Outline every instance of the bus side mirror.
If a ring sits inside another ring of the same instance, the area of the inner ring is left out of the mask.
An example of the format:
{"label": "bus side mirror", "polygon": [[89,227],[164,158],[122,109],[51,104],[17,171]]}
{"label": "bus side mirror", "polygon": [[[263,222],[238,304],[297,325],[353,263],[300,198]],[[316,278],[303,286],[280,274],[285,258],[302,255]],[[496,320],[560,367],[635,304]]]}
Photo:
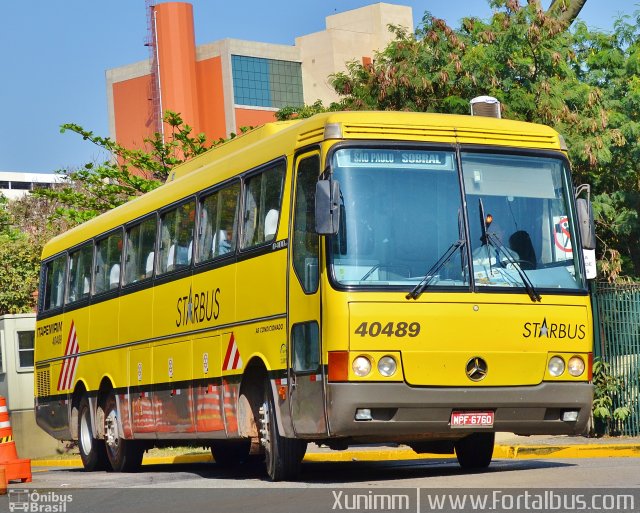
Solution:
{"label": "bus side mirror", "polygon": [[340,201],[341,195],[339,182],[335,180],[319,180],[316,185],[315,208],[315,225],[316,233],[320,235],[333,235],[338,233],[340,222]]}
{"label": "bus side mirror", "polygon": [[580,232],[583,249],[594,250],[596,246],[595,228],[591,204],[587,199],[579,198],[576,201],[577,210]]}

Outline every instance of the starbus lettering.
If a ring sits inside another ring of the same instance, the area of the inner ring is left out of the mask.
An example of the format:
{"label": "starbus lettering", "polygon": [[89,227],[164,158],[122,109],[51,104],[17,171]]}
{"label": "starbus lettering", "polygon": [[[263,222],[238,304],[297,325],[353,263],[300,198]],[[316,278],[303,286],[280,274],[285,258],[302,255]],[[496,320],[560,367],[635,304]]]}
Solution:
{"label": "starbus lettering", "polygon": [[192,324],[197,324],[206,321],[217,320],[220,313],[220,304],[219,297],[221,293],[220,288],[204,291],[192,293],[192,289],[190,288],[189,294],[178,298],[176,305],[177,312],[176,325],[178,328]]}
{"label": "starbus lettering", "polygon": [[576,339],[583,340],[586,336],[586,328],[584,324],[558,323],[549,323],[545,319],[541,322],[527,322],[523,325],[524,330],[522,334],[524,338],[540,338],[542,337],[558,339]]}

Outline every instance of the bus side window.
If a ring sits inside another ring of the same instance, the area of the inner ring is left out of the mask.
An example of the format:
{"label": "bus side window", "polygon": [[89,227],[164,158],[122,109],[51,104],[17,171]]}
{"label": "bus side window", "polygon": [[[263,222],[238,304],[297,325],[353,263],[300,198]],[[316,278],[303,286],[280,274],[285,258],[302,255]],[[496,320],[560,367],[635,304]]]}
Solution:
{"label": "bus side window", "polygon": [[153,273],[153,266],[156,230],[156,217],[154,216],[146,219],[134,226],[130,227],[127,231],[127,241],[124,271],[124,283],[125,285],[137,282],[151,277]]}
{"label": "bus side window", "polygon": [[198,233],[198,262],[204,262],[235,251],[237,226],[237,213],[240,184],[237,182],[229,186],[213,193],[201,201],[200,222]]}
{"label": "bus side window", "polygon": [[275,238],[277,228],[282,197],[285,169],[285,163],[280,163],[248,178],[245,183],[245,202],[243,220],[242,250],[271,241]]}
{"label": "bus side window", "polygon": [[79,249],[71,253],[69,257],[69,281],[67,291],[67,303],[78,301],[89,297],[91,288],[91,271],[93,259],[93,243],[88,243]]}
{"label": "bus side window", "polygon": [[97,294],[118,288],[120,281],[120,272],[121,258],[123,242],[122,232],[120,230],[96,242],[96,265],[94,271],[94,293]]}
{"label": "bus side window", "polygon": [[160,260],[159,269],[160,274],[188,267],[191,263],[193,251],[193,238],[195,222],[195,201],[189,201],[161,215],[161,240],[159,256]]}
{"label": "bus side window", "polygon": [[66,255],[62,255],[46,263],[45,272],[44,298],[42,303],[44,311],[50,310],[56,308],[62,307],[65,287]]}

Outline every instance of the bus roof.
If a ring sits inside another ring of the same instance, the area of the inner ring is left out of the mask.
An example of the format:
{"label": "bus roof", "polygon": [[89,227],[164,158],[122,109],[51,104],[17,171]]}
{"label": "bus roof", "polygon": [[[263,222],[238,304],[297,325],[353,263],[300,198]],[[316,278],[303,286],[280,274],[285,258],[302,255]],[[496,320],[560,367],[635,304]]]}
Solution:
{"label": "bus roof", "polygon": [[[138,218],[203,189],[267,162],[291,153],[298,148],[336,138],[375,141],[406,141],[503,146],[538,149],[561,150],[560,140],[557,132],[548,126],[517,121],[477,116],[406,112],[355,111],[322,113],[307,119],[269,123],[226,142],[173,169],[166,183],[152,191],[74,228],[54,238],[46,244],[41,258],[45,259],[102,233]],[[325,128],[328,124],[333,128],[325,135]]]}

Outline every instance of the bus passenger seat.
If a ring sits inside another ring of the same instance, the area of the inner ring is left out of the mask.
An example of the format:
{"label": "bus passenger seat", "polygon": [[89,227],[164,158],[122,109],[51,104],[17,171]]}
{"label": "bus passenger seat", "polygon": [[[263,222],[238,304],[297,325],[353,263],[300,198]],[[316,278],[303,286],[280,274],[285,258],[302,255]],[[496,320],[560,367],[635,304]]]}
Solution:
{"label": "bus passenger seat", "polygon": [[265,218],[264,226],[264,230],[265,240],[271,239],[276,234],[277,228],[278,223],[279,211],[275,209],[270,209]]}
{"label": "bus passenger seat", "polygon": [[120,265],[116,262],[111,268],[109,280],[110,289],[113,289],[118,287],[120,282]]}

